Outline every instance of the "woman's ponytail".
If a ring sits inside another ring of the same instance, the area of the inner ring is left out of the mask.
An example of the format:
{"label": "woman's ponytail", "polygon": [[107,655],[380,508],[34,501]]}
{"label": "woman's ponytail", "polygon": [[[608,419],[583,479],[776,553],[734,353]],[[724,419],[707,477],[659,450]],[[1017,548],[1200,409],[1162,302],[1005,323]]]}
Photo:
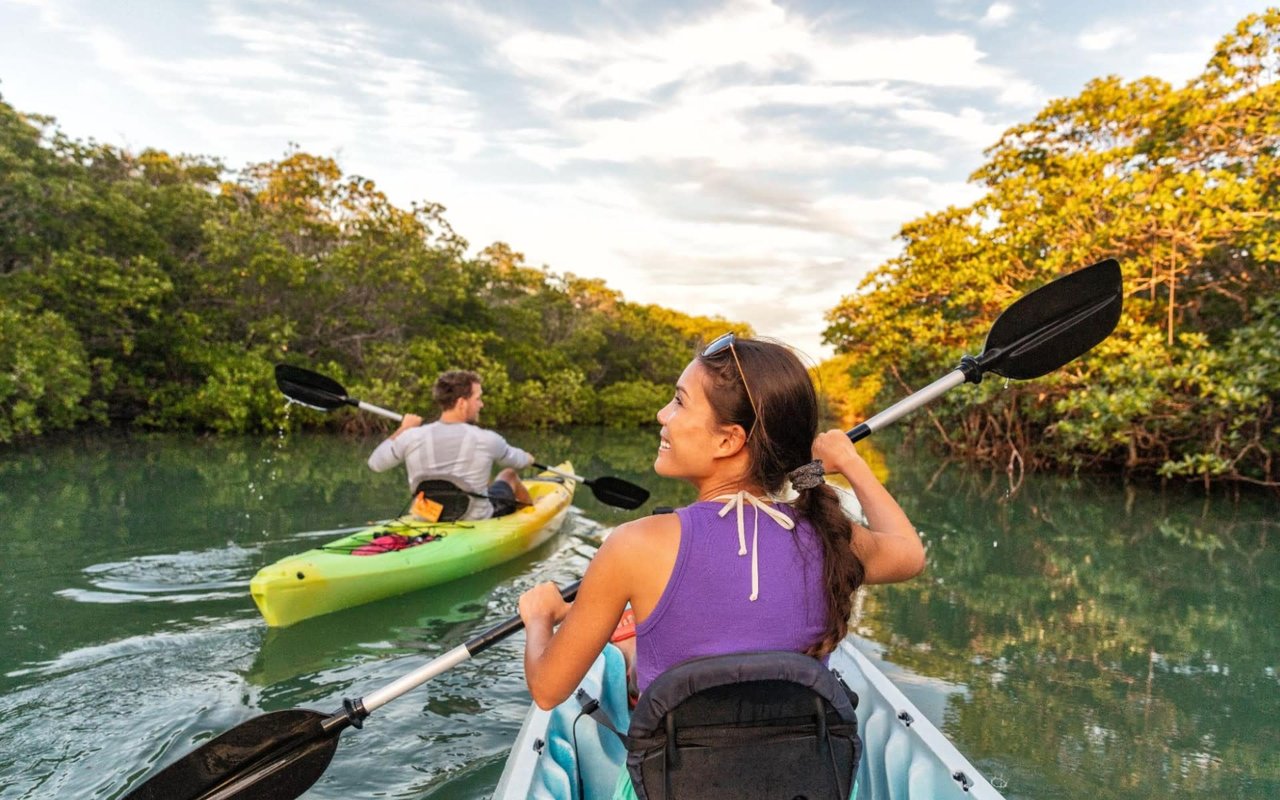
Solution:
{"label": "woman's ponytail", "polygon": [[822,637],[806,651],[809,655],[820,658],[833,651],[847,633],[854,595],[865,579],[865,567],[852,550],[852,524],[842,507],[835,490],[824,483],[800,492],[794,505],[798,512],[813,525],[823,549],[824,580],[828,610],[827,628]]}

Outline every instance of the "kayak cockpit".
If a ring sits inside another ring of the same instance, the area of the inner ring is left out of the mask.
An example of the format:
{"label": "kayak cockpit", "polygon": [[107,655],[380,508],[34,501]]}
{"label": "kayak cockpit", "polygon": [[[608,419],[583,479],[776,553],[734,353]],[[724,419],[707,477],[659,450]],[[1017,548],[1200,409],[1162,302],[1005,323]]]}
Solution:
{"label": "kayak cockpit", "polygon": [[[1002,796],[973,766],[869,660],[847,640],[831,655],[830,666],[858,699],[856,725],[864,747],[857,767],[856,796],[861,800],[921,800],[971,800],[1002,800]],[[580,702],[573,697],[547,712],[532,705],[511,752],[494,797],[503,800],[518,798],[612,798],[625,766],[628,752],[616,734],[587,717]],[[633,719],[627,702],[625,664],[620,652],[608,645],[580,684],[588,696],[599,700],[601,709],[620,731],[627,731]],[[729,786],[724,797],[748,797],[751,786]]]}

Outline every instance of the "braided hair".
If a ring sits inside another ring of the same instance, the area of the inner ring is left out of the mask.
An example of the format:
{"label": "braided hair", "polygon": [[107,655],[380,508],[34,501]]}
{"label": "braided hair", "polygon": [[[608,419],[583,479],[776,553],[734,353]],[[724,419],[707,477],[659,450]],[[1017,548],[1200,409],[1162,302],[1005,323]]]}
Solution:
{"label": "braided hair", "polygon": [[[812,475],[812,444],[818,433],[818,400],[811,378],[798,357],[786,346],[763,339],[734,339],[734,353],[728,348],[696,357],[708,376],[705,389],[714,415],[720,424],[741,426],[748,434],[749,478],[773,495],[781,492],[788,478]],[[807,654],[820,658],[833,651],[846,634],[854,595],[865,579],[865,567],[851,549],[852,527],[833,488],[821,481],[793,480],[798,497],[792,504],[800,517],[809,521],[821,541],[828,619],[822,637],[808,648]]]}

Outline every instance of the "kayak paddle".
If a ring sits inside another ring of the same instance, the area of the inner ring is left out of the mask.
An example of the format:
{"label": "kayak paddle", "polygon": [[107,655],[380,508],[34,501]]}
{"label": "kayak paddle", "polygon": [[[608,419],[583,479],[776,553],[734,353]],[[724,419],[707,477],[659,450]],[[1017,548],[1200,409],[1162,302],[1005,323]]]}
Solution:
{"label": "kayak paddle", "polygon": [[[349,405],[399,421],[403,419],[402,414],[350,397],[341,384],[329,377],[304,368],[279,363],[275,368],[276,383],[281,392],[292,401],[318,410],[329,411]],[[535,463],[535,467],[588,486],[597,499],[606,504],[627,510],[637,509],[649,499],[650,493],[642,487],[619,478],[608,476],[590,479],[563,472]]]}
{"label": "kayak paddle", "polygon": [[285,364],[279,364],[274,368],[277,385],[281,392],[292,401],[318,410],[329,411],[349,405],[398,421],[402,419],[403,415],[350,397],[343,386],[333,379],[310,370]]}
{"label": "kayak paddle", "polygon": [[[364,720],[377,709],[524,628],[518,614],[480,634],[378,690],[358,700],[344,699],[342,708],[328,715],[308,709],[281,710],[260,715],[240,724],[187,754],[155,775],[126,796],[125,800],[290,800],[307,791],[325,771],[337,747],[340,733],[348,727],[362,728]],[[566,601],[573,601],[581,582],[576,582],[560,591]]]}
{"label": "kayak paddle", "polygon": [[[378,708],[523,628],[522,620],[516,615],[363,699],[343,701],[343,708],[328,715],[305,709],[272,712],[244,722],[171,764],[127,796],[124,800],[245,800],[249,798],[295,798],[310,788],[329,765],[342,729],[362,726],[363,720]],[[987,371],[1011,379],[1037,378],[1085,353],[1108,336],[1118,323],[1123,297],[1119,265],[1113,258],[1064,276],[1028,294],[1006,309],[991,327],[981,356],[963,356],[959,368],[850,430],[847,435],[856,442],[966,381],[977,383]],[[349,398],[340,383],[308,370],[280,365],[275,369],[280,388],[290,399],[324,411],[351,405],[398,420],[401,415]],[[564,474],[593,488],[600,500],[610,503],[615,482],[636,491],[620,490],[627,499],[649,494],[618,479],[586,479]],[[566,600],[572,600],[578,590],[578,582],[561,591]]]}
{"label": "kayak paddle", "polygon": [[570,473],[566,473],[545,465],[534,463],[533,466],[561,477],[581,483],[591,488],[597,499],[604,503],[628,510],[637,508],[649,499],[649,492],[641,487],[616,477],[604,476],[592,479],[583,477]]}
{"label": "kayak paddle", "polygon": [[964,355],[958,368],[846,432],[852,442],[856,442],[937,398],[948,390],[965,382],[979,383],[987,371],[1011,379],[1023,380],[1042,376],[1084,354],[1111,334],[1119,320],[1124,299],[1120,267],[1116,259],[1108,259],[1056,279],[1019,299],[1000,314],[988,333],[983,353],[976,357]]}

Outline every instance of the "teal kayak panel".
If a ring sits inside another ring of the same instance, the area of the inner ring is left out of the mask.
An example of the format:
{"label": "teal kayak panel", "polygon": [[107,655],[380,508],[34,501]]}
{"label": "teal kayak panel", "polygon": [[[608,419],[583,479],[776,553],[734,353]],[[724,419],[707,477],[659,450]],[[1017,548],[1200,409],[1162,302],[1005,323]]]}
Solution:
{"label": "teal kayak panel", "polygon": [[[539,800],[610,800],[625,764],[626,750],[615,735],[581,712],[579,701],[572,697],[547,712],[533,707],[517,740],[494,797],[535,798]],[[607,645],[579,686],[597,700],[619,730],[625,731],[631,721],[627,697],[625,659],[614,645]],[[582,796],[578,793],[579,778],[583,789]]]}
{"label": "teal kayak panel", "polygon": [[857,794],[860,800],[902,799],[1005,800],[1002,796],[925,716],[868,658],[846,639],[831,656],[830,664],[859,697],[859,730],[864,747],[857,780]]}
{"label": "teal kayak panel", "polygon": [[[847,639],[831,656],[830,665],[858,695],[859,730],[864,747],[853,795],[860,800],[1005,800],[1002,796],[867,657]],[[625,749],[614,735],[580,712],[580,705],[573,697],[549,712],[532,707],[509,758],[494,797],[505,800],[528,797],[543,800],[611,800],[625,763]],[[631,718],[626,695],[625,664],[620,652],[610,644],[596,661],[581,684],[592,697],[596,697],[621,731],[626,729]],[[582,778],[583,793],[578,793],[578,775]]]}

